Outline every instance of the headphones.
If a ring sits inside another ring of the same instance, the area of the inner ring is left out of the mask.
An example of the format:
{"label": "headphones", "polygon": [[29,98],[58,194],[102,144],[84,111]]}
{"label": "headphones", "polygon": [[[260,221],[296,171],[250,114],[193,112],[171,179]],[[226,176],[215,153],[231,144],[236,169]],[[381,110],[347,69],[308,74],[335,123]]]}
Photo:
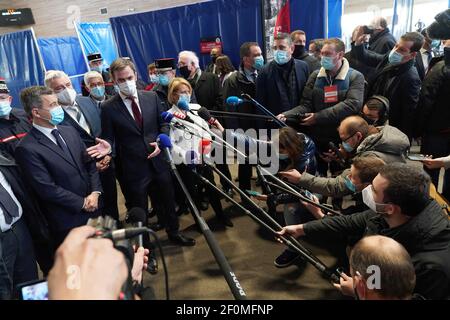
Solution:
{"label": "headphones", "polygon": [[378,122],[384,123],[388,120],[390,104],[389,100],[385,97],[380,95],[373,95],[366,100],[366,104],[367,102],[368,101],[374,99],[382,103],[383,107],[382,110],[379,111],[380,119],[379,118]]}

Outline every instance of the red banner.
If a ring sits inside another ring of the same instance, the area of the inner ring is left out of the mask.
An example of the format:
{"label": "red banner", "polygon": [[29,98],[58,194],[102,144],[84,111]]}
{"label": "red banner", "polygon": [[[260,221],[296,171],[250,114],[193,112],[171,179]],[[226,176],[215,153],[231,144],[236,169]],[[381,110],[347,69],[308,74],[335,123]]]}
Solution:
{"label": "red banner", "polygon": [[275,26],[274,35],[276,37],[278,33],[290,33],[290,7],[289,0],[285,0],[287,1],[282,1],[281,5],[280,10],[278,14]]}

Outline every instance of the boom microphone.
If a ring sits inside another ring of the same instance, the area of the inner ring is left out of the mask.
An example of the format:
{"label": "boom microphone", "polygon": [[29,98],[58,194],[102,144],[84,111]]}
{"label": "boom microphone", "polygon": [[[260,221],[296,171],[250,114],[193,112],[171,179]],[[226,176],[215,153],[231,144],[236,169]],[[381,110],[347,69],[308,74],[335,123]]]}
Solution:
{"label": "boom microphone", "polygon": [[231,96],[226,99],[226,103],[231,106],[236,106],[243,103],[244,101],[244,100],[236,96]]}

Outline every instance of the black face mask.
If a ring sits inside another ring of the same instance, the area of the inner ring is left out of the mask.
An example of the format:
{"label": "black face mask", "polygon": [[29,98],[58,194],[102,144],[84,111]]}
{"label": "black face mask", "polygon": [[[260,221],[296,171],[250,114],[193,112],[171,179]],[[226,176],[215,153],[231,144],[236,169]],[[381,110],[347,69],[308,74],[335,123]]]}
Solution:
{"label": "black face mask", "polygon": [[180,67],[179,70],[180,73],[183,78],[188,79],[191,73],[191,72],[188,68],[188,66],[182,66],[184,67]]}
{"label": "black face mask", "polygon": [[293,55],[294,58],[297,59],[302,58],[300,57],[304,56],[305,52],[305,46],[303,45],[295,45],[295,49]]}
{"label": "black face mask", "polygon": [[214,63],[215,65],[217,58],[217,56],[211,56],[212,63]]}

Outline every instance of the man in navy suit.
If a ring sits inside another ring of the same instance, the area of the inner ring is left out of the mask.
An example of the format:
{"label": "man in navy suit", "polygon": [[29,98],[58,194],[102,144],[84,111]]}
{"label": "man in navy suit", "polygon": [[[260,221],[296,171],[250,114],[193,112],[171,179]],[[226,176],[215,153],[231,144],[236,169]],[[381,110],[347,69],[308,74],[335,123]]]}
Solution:
{"label": "man in navy suit", "polygon": [[[32,117],[33,127],[29,133],[18,145],[15,152],[16,158],[26,183],[30,186],[36,195],[43,211],[47,218],[48,224],[56,245],[60,244],[71,229],[86,224],[88,218],[99,216],[99,197],[102,191],[101,185],[95,162],[89,155],[83,142],[78,133],[73,127],[65,126],[58,126],[64,118],[64,112],[58,103],[58,99],[51,89],[39,86],[25,88],[21,93],[21,100],[25,111]],[[111,150],[96,150],[105,154]]]}
{"label": "man in navy suit", "polygon": [[138,91],[136,87],[137,72],[134,65],[130,60],[119,58],[111,64],[110,69],[113,80],[120,89],[119,93],[102,104],[102,137],[116,147],[116,156],[120,158],[118,169],[123,176],[123,181],[129,207],[142,207],[147,213],[148,207],[148,196],[149,194],[153,205],[158,213],[163,213],[159,217],[159,222],[164,225],[170,240],[178,245],[189,246],[195,245],[195,240],[186,237],[179,232],[179,225],[174,203],[174,189],[169,167],[166,163],[156,142],[157,136],[161,133],[169,134],[169,126],[162,121],[160,114],[164,111],[164,105],[155,92]]}
{"label": "man in navy suit", "polygon": [[[101,136],[101,122],[100,115],[97,104],[89,97],[77,96],[70,79],[64,72],[56,70],[46,72],[45,79],[46,86],[53,90],[58,97],[58,101],[64,111],[64,119],[61,125],[70,126],[76,129],[87,148],[94,146],[97,143],[96,138]],[[110,155],[106,155],[96,163],[103,189],[103,195],[104,213],[119,221],[119,215],[117,201],[117,192],[116,181]]]}
{"label": "man in navy suit", "polygon": [[274,60],[264,66],[262,70],[260,71],[256,80],[256,90],[257,100],[270,111],[275,115],[282,113],[299,105],[303,91],[309,76],[309,70],[308,65],[303,61],[292,58],[295,47],[291,39],[289,34],[278,34],[274,39],[273,49],[274,51]]}

